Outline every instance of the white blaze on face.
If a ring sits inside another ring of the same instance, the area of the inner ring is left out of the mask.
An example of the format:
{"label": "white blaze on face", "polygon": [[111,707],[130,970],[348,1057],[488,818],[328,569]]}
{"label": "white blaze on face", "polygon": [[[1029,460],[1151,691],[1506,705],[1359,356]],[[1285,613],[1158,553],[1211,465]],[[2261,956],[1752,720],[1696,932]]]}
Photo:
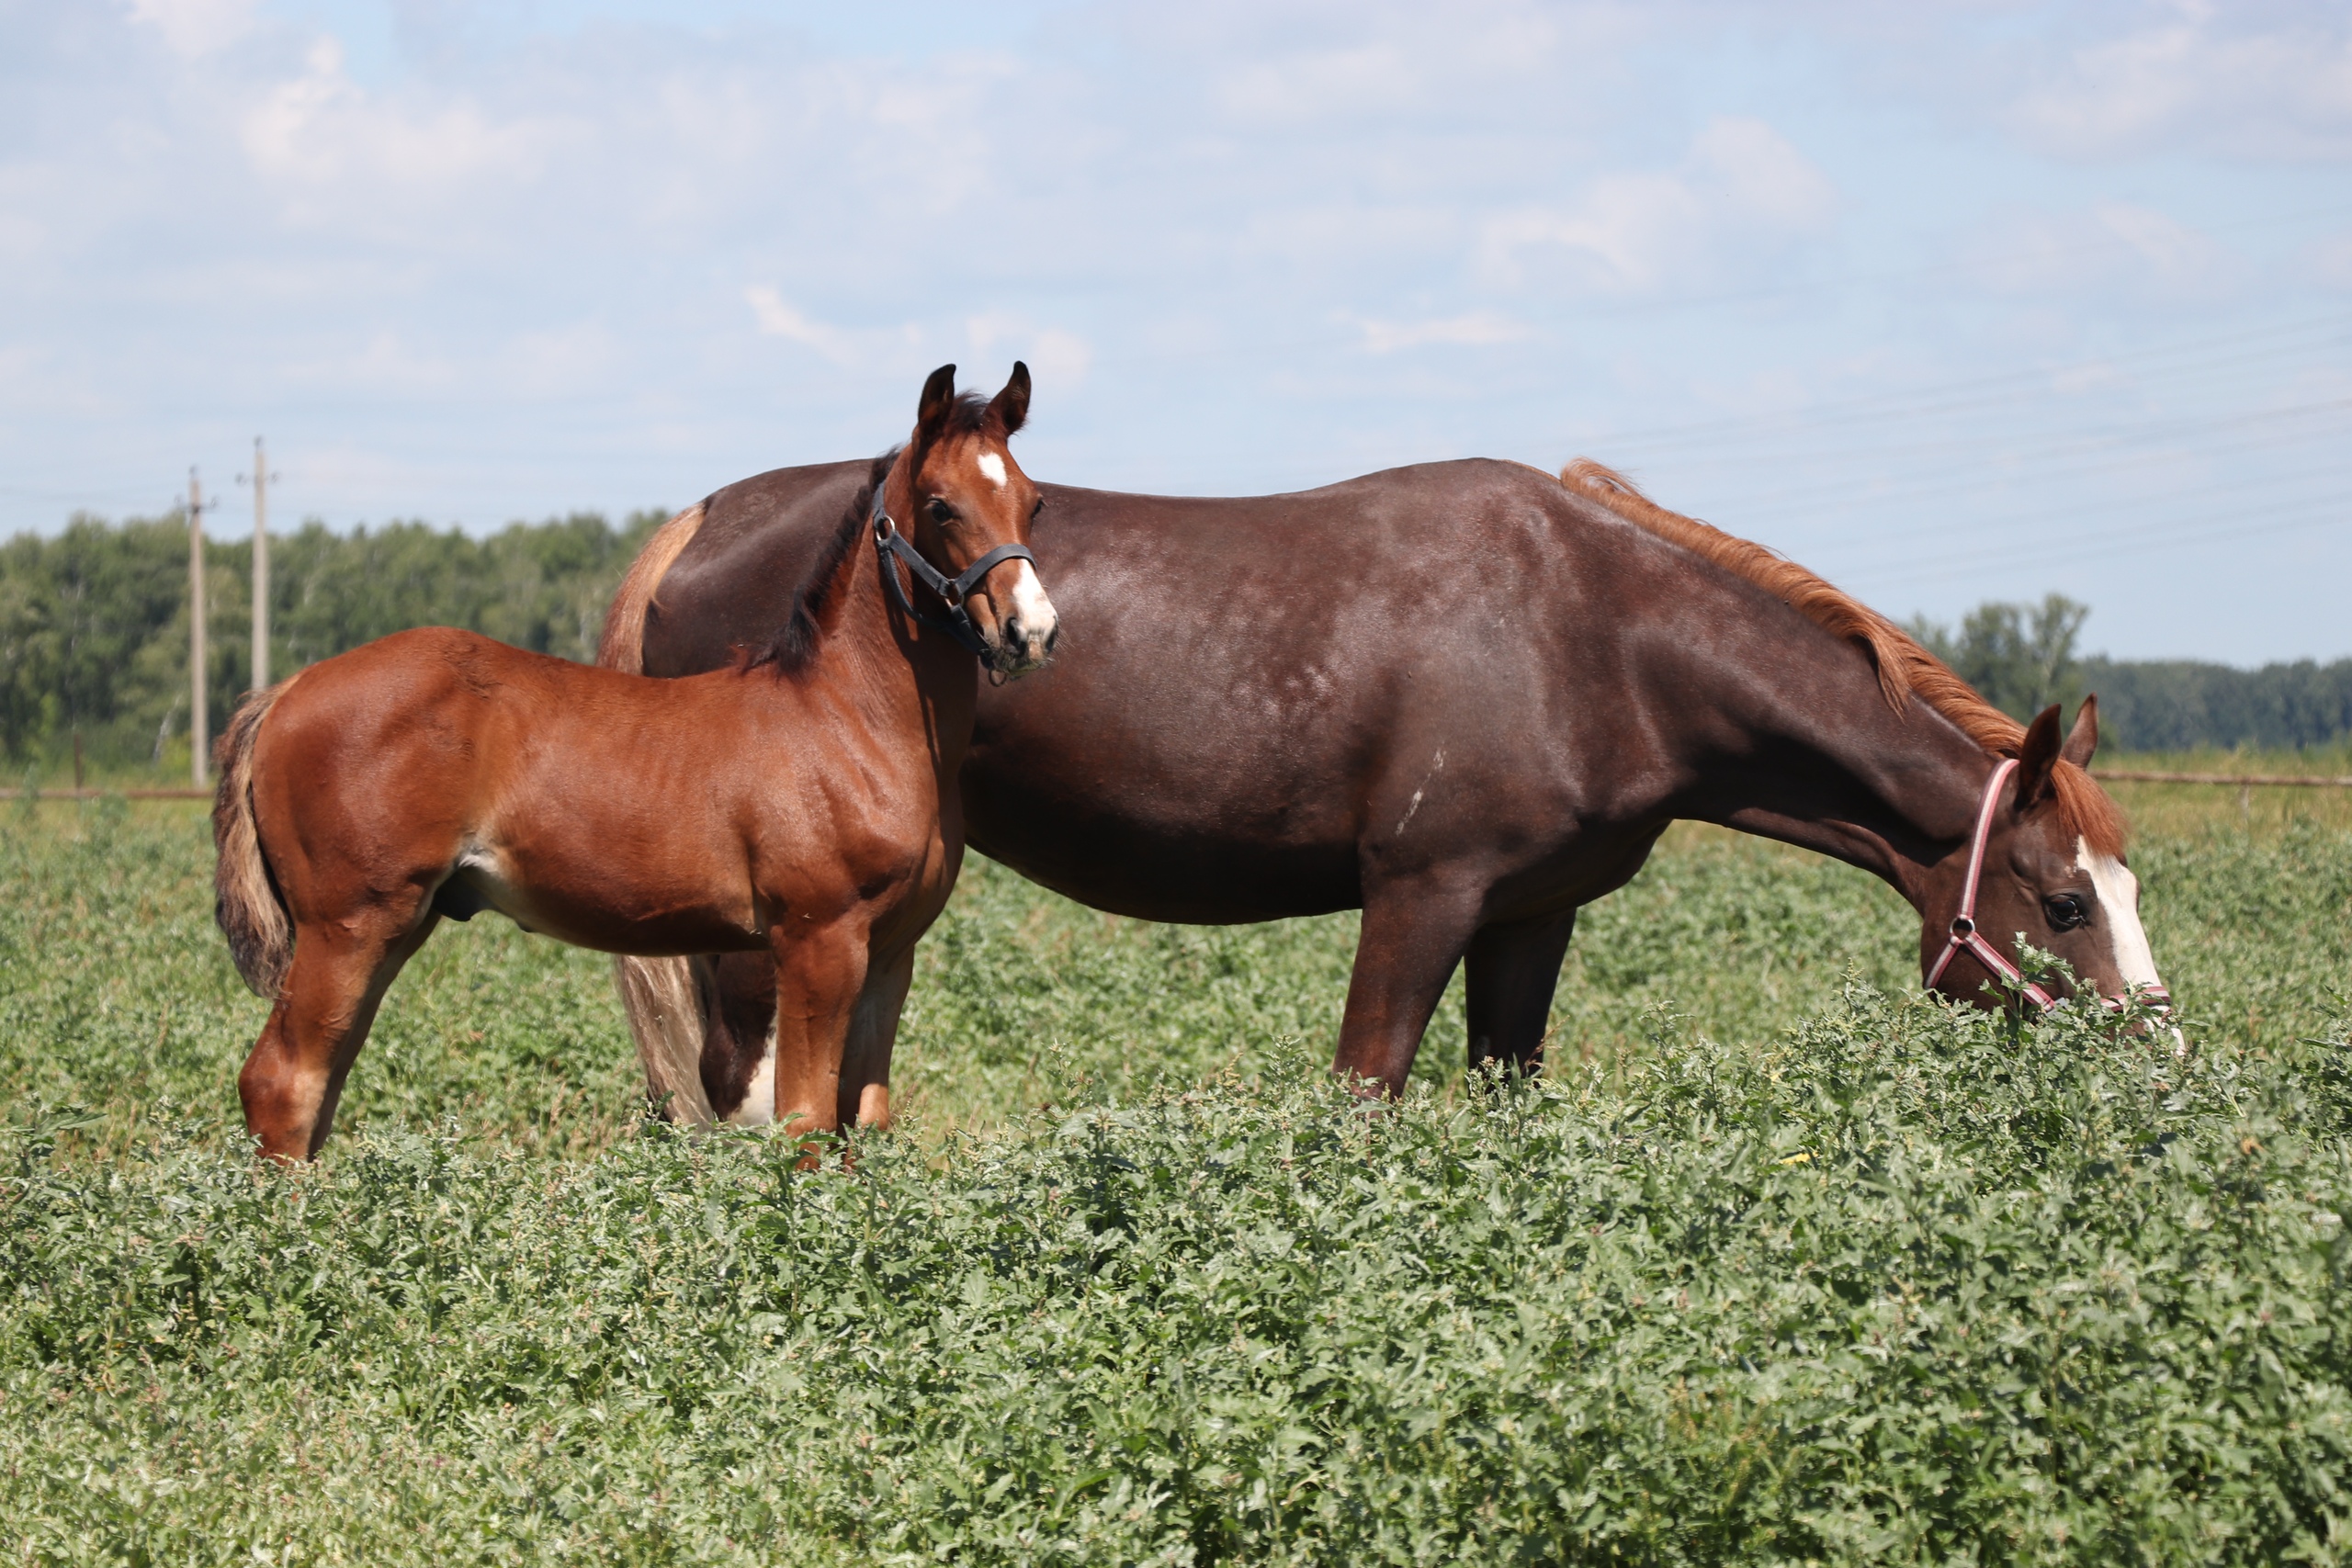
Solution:
{"label": "white blaze on face", "polygon": [[1011,602],[1025,639],[1042,653],[1045,639],[1052,633],[1057,622],[1057,614],[1030,562],[1024,559],[1016,559],[1007,564],[1013,576],[1011,592]]}
{"label": "white blaze on face", "polygon": [[2162,985],[2137,911],[2138,887],[2135,876],[2120,862],[2091,850],[2085,840],[2077,839],[2077,866],[2089,876],[2100,904],[2102,919],[2110,934],[2117,971],[2127,985],[2158,986]]}
{"label": "white blaze on face", "polygon": [[995,452],[983,452],[976,459],[978,470],[995,488],[1001,489],[1007,482],[1007,471],[1002,458]]}

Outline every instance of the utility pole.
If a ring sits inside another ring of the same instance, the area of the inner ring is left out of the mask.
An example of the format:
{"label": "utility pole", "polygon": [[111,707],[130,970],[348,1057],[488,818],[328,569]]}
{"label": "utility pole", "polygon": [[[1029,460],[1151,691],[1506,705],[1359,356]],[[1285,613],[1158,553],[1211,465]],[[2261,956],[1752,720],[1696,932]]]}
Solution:
{"label": "utility pole", "polygon": [[188,491],[188,517],[190,539],[190,604],[191,775],[193,785],[198,789],[207,787],[209,737],[206,694],[206,619],[202,518],[204,509],[198,469],[191,465]]}
{"label": "utility pole", "polygon": [[263,437],[255,436],[254,467],[250,479],[254,489],[254,520],[253,541],[252,633],[252,690],[264,690],[269,685],[269,577],[266,494],[267,484],[277,477],[267,469]]}

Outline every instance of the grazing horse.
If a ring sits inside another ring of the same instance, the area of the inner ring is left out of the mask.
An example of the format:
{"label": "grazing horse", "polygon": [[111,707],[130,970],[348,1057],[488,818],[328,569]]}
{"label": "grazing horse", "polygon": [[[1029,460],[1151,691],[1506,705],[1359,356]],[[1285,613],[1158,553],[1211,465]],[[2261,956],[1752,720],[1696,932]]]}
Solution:
{"label": "grazing horse", "polygon": [[[960,784],[971,842],[1025,875],[1094,908],[1155,919],[1214,924],[1363,909],[1335,1070],[1398,1089],[1448,977],[1466,960],[1470,1059],[1532,1066],[1578,908],[1632,879],[1669,822],[1692,818],[1801,845],[1867,869],[1894,886],[1921,915],[1922,968],[1946,995],[1988,1001],[1987,980],[2014,969],[2020,934],[2109,998],[2156,985],[2115,806],[2085,771],[2098,739],[2094,703],[2063,736],[2054,707],[2026,728],[1996,711],[1884,617],[1766,549],[1655,505],[1610,470],[1581,461],[1558,476],[1501,461],[1460,461],[1398,468],[1304,493],[1248,499],[1171,499],[1046,487],[1038,528],[1075,655],[1022,685],[984,692]],[[668,677],[720,665],[773,615],[773,596],[856,480],[853,466],[766,473],[722,491],[670,522],[646,547],[607,618],[601,661]],[[723,957],[622,964],[625,995],[650,1081],[687,1114],[737,1115],[743,1064],[763,1056],[766,975]],[[887,1033],[860,1047],[888,1060]]]}
{"label": "grazing horse", "polygon": [[[753,953],[766,971],[774,1043],[755,1090],[799,1133],[888,1119],[887,1077],[871,1056],[843,1057],[856,1009],[872,1010],[864,1036],[887,1038],[904,994],[913,945],[944,904],[960,863],[963,838],[956,782],[972,730],[978,653],[1000,676],[1043,666],[1057,629],[1025,544],[1039,496],[1006,447],[1030,400],[1025,366],[992,400],[955,396],[953,365],[928,378],[910,440],[843,495],[831,534],[777,598],[768,637],[729,668],[672,682],[571,663],[445,627],[403,632],[316,664],[245,703],[222,739],[216,813],[218,918],[247,984],[275,1005],[238,1080],[249,1130],[268,1156],[314,1156],[384,991],[440,920],[494,908],[529,930],[617,953]],[[901,568],[929,589],[910,598]]]}

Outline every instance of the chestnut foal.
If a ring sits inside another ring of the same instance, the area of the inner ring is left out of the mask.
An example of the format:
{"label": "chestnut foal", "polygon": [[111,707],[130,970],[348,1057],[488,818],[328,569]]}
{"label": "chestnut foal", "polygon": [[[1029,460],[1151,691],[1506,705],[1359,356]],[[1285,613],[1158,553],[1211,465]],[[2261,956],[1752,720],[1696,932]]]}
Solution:
{"label": "chestnut foal", "polygon": [[1020,364],[995,399],[955,395],[953,365],[927,379],[910,441],[876,468],[772,643],[719,671],[663,681],[571,663],[446,627],[405,631],[319,663],[246,702],[222,739],[216,812],[218,918],[247,984],[275,1005],[238,1080],[249,1130],[270,1156],[315,1156],[384,991],[440,920],[494,908],[527,930],[619,954],[666,955],[750,950],[773,960],[777,995],[772,1066],[774,1117],[800,1134],[888,1121],[887,1059],[843,1062],[861,995],[898,1009],[913,945],[940,911],[956,876],[964,840],[956,782],[972,730],[978,656],[1001,676],[1042,666],[1057,629],[1025,546],[1039,494],[1006,447],[1026,416],[1030,376]]}

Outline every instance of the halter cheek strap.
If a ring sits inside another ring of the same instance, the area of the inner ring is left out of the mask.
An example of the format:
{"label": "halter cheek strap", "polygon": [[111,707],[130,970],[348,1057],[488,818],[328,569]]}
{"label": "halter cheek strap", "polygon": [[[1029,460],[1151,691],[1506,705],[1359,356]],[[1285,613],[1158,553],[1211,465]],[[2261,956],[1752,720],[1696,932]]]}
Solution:
{"label": "halter cheek strap", "polygon": [[[995,567],[1011,558],[1035,560],[1030,549],[1018,543],[997,546],[978,558],[954,580],[936,570],[899,531],[885,509],[884,485],[877,483],[874,489],[871,515],[878,563],[891,597],[903,614],[922,624],[944,629],[971,654],[986,659],[988,650],[964,604],[967,596]],[[929,613],[913,604],[894,563],[903,561],[913,577],[947,606],[944,615]]]}
{"label": "halter cheek strap", "polygon": [[[2019,968],[1983,937],[1973,919],[1992,821],[2004,784],[2019,764],[2016,759],[2005,759],[1996,769],[1986,785],[1972,840],[1969,864],[1959,909],[1952,920],[1948,942],[1927,976],[1926,985],[1933,989],[1958,952],[1967,951],[1992,973],[2005,978],[2044,1011],[2055,1006],[2055,1000],[2042,987],[2028,979]],[[2169,1007],[2169,994],[2162,986],[2147,986],[2139,993],[2161,1011]],[[2116,998],[2101,997],[2101,1004],[2111,1011],[2120,1011],[2124,1004]]]}
{"label": "halter cheek strap", "polygon": [[1934,988],[1955,955],[1964,949],[1991,972],[2018,987],[2025,996],[2045,1011],[2056,1003],[2044,988],[2028,979],[2019,968],[1983,937],[1973,919],[1991,826],[2003,786],[2019,764],[2016,759],[2005,759],[1995,770],[1984,792],[1972,840],[1968,869],[1959,908],[1952,920],[1948,942],[1928,975],[1926,985]]}

